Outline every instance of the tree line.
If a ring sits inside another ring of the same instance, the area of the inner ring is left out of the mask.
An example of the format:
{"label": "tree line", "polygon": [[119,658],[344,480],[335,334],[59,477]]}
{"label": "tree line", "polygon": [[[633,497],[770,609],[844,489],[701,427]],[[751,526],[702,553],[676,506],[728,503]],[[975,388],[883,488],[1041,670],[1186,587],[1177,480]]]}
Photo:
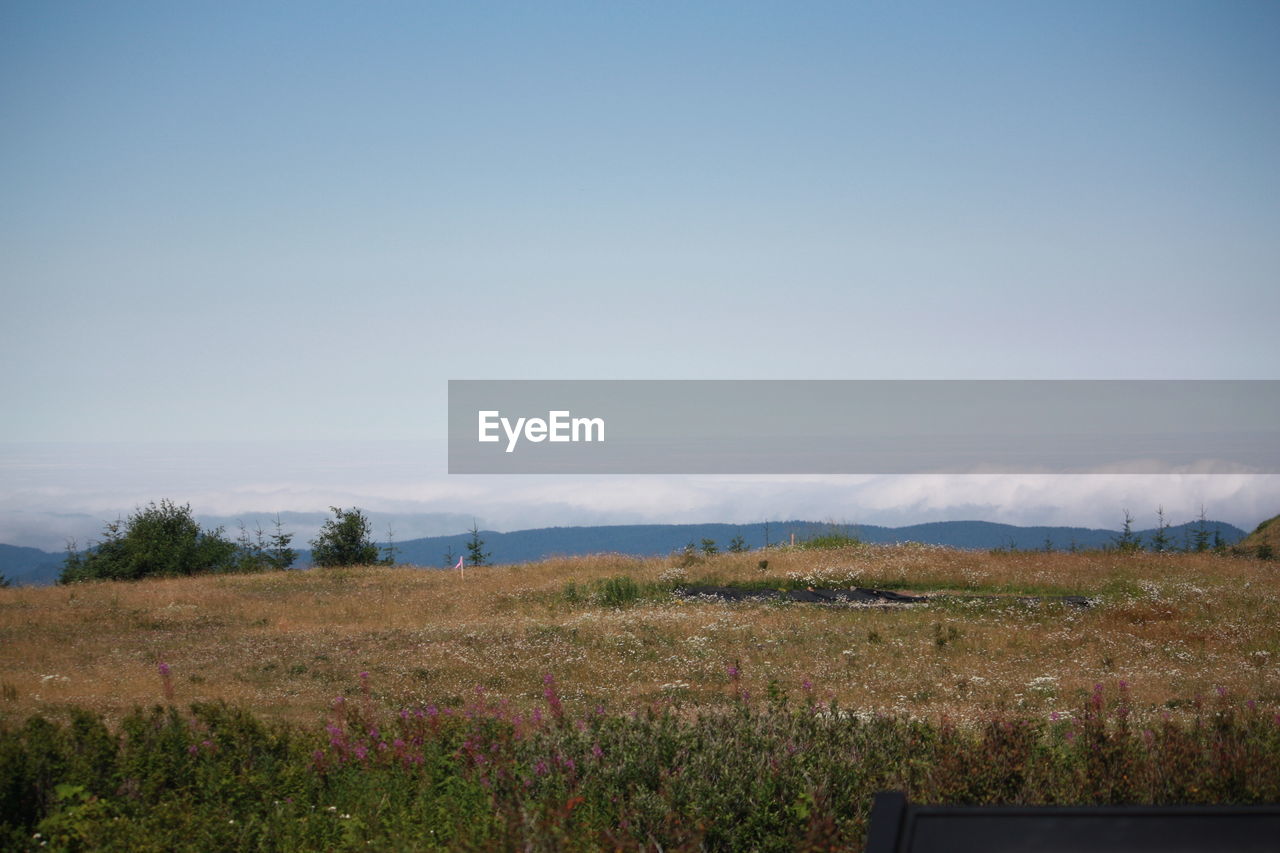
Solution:
{"label": "tree line", "polygon": [[[285,531],[277,515],[273,530],[265,530],[259,525],[252,533],[242,525],[238,537],[231,539],[222,526],[204,530],[194,518],[190,506],[162,500],[137,509],[129,517],[106,523],[102,538],[82,551],[70,542],[58,582],[63,583],[96,580],[134,580],[143,578],[218,573],[245,573],[290,569],[298,555],[292,544],[294,534]],[[359,565],[394,565],[396,552],[393,540],[381,548],[372,539],[372,523],[361,510],[330,507],[334,517],[327,519],[315,539],[310,542],[312,563],[319,568]]]}

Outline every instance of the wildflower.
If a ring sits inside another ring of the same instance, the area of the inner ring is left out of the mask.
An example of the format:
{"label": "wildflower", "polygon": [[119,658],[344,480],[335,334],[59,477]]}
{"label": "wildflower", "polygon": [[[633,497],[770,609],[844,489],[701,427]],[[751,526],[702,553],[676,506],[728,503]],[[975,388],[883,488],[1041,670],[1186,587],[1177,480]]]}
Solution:
{"label": "wildflower", "polygon": [[170,668],[168,664],[164,662],[158,662],[157,669],[162,681],[162,689],[166,700],[170,702],[174,702],[174,689],[170,673]]}

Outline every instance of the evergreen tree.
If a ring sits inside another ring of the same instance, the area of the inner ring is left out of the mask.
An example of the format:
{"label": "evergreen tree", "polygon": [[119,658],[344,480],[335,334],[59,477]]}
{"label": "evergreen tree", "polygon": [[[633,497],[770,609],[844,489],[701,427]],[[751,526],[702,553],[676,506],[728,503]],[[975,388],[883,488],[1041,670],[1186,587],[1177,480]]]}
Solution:
{"label": "evergreen tree", "polygon": [[471,530],[471,538],[466,544],[468,555],[468,560],[472,566],[482,566],[487,564],[488,560],[491,555],[483,550],[484,540],[480,537],[477,524],[473,521],[473,527]]}
{"label": "evergreen tree", "polygon": [[296,558],[296,551],[289,546],[294,534],[285,532],[278,514],[274,520],[274,532],[268,535],[259,522],[251,538],[242,521],[240,525],[240,535],[236,543],[239,549],[238,562],[238,570],[245,571],[281,570],[291,567]]}
{"label": "evergreen tree", "polygon": [[748,550],[744,538],[740,535],[735,535],[731,540],[728,546],[728,551],[732,553],[743,553]]}
{"label": "evergreen tree", "polygon": [[1155,532],[1152,536],[1151,546],[1153,551],[1160,553],[1170,550],[1170,540],[1167,534],[1168,526],[1162,504],[1158,509],[1158,524]]}
{"label": "evergreen tree", "polygon": [[1133,553],[1142,549],[1141,537],[1133,533],[1132,528],[1132,523],[1133,519],[1127,508],[1124,511],[1124,522],[1122,532],[1120,536],[1115,542],[1116,549],[1122,553]]}
{"label": "evergreen tree", "polygon": [[714,556],[718,554],[719,550],[714,539],[706,538],[701,539],[701,549],[704,555],[708,557]]}
{"label": "evergreen tree", "polygon": [[1204,506],[1202,504],[1196,527],[1195,527],[1192,539],[1192,549],[1197,553],[1202,553],[1208,551],[1210,547],[1210,534],[1207,525],[1207,520]]}
{"label": "evergreen tree", "polygon": [[381,564],[395,567],[398,550],[395,544],[393,528],[388,524],[388,537],[387,544],[383,547],[384,556]]}
{"label": "evergreen tree", "polygon": [[290,546],[294,534],[284,532],[281,520],[277,513],[274,520],[274,531],[269,538],[268,547],[266,551],[269,563],[273,568],[283,570],[291,567],[296,559],[296,551]]}

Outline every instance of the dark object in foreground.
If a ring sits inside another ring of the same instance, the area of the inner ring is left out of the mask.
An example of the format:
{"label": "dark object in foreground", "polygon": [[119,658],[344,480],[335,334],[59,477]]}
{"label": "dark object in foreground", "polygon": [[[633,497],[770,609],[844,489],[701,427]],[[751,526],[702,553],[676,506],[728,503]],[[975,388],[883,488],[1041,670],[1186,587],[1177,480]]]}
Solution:
{"label": "dark object in foreground", "polygon": [[[930,597],[866,588],[838,589],[747,589],[736,587],[700,585],[677,587],[673,593],[683,597],[707,597],[727,601],[739,601],[777,599],[813,603],[876,605],[921,603],[929,601]],[[1047,596],[952,595],[934,596],[935,599],[988,600],[994,602],[1016,602],[1029,605],[1055,603],[1082,608],[1092,606],[1091,598],[1075,595]]]}
{"label": "dark object in foreground", "polygon": [[949,853],[1011,853],[1015,851],[1037,851],[1041,853],[1117,853],[1135,851],[1198,853],[1229,851],[1272,853],[1280,848],[1280,806],[969,806],[908,804],[904,794],[894,791],[875,794],[867,833],[866,853],[929,853],[940,850]]}
{"label": "dark object in foreground", "polygon": [[821,603],[872,604],[906,604],[925,602],[927,597],[906,595],[898,593],[865,588],[843,589],[810,589],[790,590],[768,589],[748,589],[718,586],[684,586],[675,590],[676,594],[685,597],[705,596],[728,601],[771,599],[782,599],[801,602]]}

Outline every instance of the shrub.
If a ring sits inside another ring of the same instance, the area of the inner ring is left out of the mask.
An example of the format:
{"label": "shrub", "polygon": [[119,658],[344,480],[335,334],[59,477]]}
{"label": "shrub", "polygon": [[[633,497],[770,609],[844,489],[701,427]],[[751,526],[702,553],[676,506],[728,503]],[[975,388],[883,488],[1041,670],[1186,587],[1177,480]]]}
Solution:
{"label": "shrub", "polygon": [[326,521],[316,539],[311,542],[311,555],[313,564],[320,567],[336,567],[362,565],[389,564],[379,558],[379,548],[370,538],[371,525],[367,517],[357,508],[347,510],[337,507],[330,507],[335,517]]}
{"label": "shrub", "polygon": [[242,568],[242,553],[239,547],[224,536],[222,527],[203,531],[193,517],[189,505],[178,506],[168,499],[136,510],[128,519],[107,523],[103,540],[81,553],[69,547],[60,578],[62,583],[90,580],[131,580],[154,576],[170,576],[235,571]]}
{"label": "shrub", "polygon": [[969,725],[852,712],[835,705],[790,701],[776,682],[766,702],[737,694],[728,706],[650,708],[643,713],[571,712],[562,706],[555,680],[545,677],[541,706],[530,713],[479,697],[463,708],[429,706],[391,711],[339,697],[326,727],[271,726],[226,705],[194,705],[188,715],[170,707],[135,711],[113,732],[91,715],[79,714],[69,725],[35,717],[20,725],[0,720],[0,849],[133,849],[361,850],[366,849],[606,849],[729,850],[862,849],[871,797],[878,789],[901,788],[915,802],[1055,804],[1268,803],[1280,798],[1280,718],[1250,703],[1241,706],[1222,695],[1187,719],[1140,717],[1130,710],[1126,685],[1107,696],[1100,684],[1074,715],[1036,719],[1003,714]]}

